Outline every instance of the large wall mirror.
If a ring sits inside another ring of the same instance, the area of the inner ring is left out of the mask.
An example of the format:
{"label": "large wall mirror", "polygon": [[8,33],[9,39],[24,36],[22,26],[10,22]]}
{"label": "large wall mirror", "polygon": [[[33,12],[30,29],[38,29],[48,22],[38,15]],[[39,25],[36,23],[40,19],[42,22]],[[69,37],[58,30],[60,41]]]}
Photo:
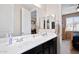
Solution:
{"label": "large wall mirror", "polygon": [[42,26],[39,28],[46,29],[55,29],[55,21],[53,16],[48,16],[46,17],[42,17],[41,21],[39,21],[43,23],[39,24]]}
{"label": "large wall mirror", "polygon": [[38,10],[34,9],[30,11],[29,11],[26,9],[22,8],[22,34],[26,35],[27,34],[36,34],[37,31],[37,27],[36,29],[37,26],[36,27],[37,18],[37,11]]}
{"label": "large wall mirror", "polygon": [[36,28],[37,16],[37,11],[36,10],[32,10],[31,13],[31,34],[36,34],[37,30],[36,32]]}

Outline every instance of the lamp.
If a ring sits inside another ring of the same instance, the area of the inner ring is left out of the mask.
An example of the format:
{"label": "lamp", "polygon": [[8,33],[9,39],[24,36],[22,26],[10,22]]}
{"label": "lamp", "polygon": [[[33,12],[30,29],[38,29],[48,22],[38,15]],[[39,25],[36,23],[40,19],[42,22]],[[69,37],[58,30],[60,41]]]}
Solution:
{"label": "lamp", "polygon": [[78,3],[77,10],[78,12],[79,10],[79,5]]}

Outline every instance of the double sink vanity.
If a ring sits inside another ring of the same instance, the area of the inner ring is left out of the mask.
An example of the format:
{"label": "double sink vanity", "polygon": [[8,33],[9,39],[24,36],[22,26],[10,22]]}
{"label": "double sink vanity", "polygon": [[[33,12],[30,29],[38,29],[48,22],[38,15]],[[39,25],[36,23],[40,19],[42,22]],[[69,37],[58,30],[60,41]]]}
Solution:
{"label": "double sink vanity", "polygon": [[[30,34],[21,36],[17,36],[12,38],[12,44],[9,44],[8,41],[1,41],[4,43],[0,43],[0,54],[56,54],[57,52],[57,35],[54,33],[51,33],[47,34]],[[10,38],[0,38],[0,40],[4,40],[4,39],[8,40]]]}
{"label": "double sink vanity", "polygon": [[[43,17],[42,14],[38,12],[40,11],[38,9],[40,8],[35,8],[37,7],[33,8],[32,12],[30,9],[30,12],[27,8],[23,7],[21,7],[17,10],[21,12],[19,14],[22,14],[20,15],[19,16],[20,18],[17,18],[18,16],[16,16],[18,14],[16,13],[15,12],[11,14],[13,14],[15,13],[15,15],[16,17],[11,20],[9,20],[12,22],[9,22],[9,21],[7,18],[7,22],[11,23],[10,24],[11,27],[8,26],[10,25],[6,23],[6,26],[4,22],[3,26],[1,28],[2,30],[0,32],[0,54],[56,54],[57,52],[57,37],[56,33],[57,33],[55,30],[55,23],[56,25],[55,21],[56,23],[55,19],[55,15],[46,15],[48,16],[44,15]],[[16,19],[20,20],[18,21],[16,21]],[[5,35],[8,34],[7,36]],[[4,37],[6,38],[1,38]],[[40,15],[41,15],[40,17],[39,15]],[[4,11],[3,12],[4,14]],[[4,21],[4,18],[3,19]],[[2,26],[2,23],[1,24]],[[23,36],[20,36],[21,35]]]}

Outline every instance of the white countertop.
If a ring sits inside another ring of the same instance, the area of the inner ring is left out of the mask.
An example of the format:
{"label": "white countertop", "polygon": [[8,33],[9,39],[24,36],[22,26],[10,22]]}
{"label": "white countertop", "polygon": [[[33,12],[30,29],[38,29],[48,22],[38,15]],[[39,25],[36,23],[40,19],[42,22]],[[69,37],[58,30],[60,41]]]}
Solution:
{"label": "white countertop", "polygon": [[[31,36],[22,36],[24,37],[23,41],[19,42],[14,42],[13,44],[9,45],[7,43],[5,44],[0,44],[0,54],[20,54],[33,48],[43,43],[52,39],[53,38],[57,37],[58,36],[54,33],[53,32],[51,36],[51,34],[43,36],[41,35],[36,35],[35,37]],[[6,37],[5,39],[7,39]]]}

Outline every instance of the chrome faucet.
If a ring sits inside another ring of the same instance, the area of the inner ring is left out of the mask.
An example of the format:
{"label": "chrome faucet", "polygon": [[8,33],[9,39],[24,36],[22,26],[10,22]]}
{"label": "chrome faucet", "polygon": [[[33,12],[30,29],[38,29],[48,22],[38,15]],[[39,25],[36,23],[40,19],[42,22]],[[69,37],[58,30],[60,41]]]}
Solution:
{"label": "chrome faucet", "polygon": [[47,32],[46,32],[41,35],[43,36],[47,35]]}
{"label": "chrome faucet", "polygon": [[17,37],[16,42],[20,42],[23,41],[24,38],[18,38]]}

